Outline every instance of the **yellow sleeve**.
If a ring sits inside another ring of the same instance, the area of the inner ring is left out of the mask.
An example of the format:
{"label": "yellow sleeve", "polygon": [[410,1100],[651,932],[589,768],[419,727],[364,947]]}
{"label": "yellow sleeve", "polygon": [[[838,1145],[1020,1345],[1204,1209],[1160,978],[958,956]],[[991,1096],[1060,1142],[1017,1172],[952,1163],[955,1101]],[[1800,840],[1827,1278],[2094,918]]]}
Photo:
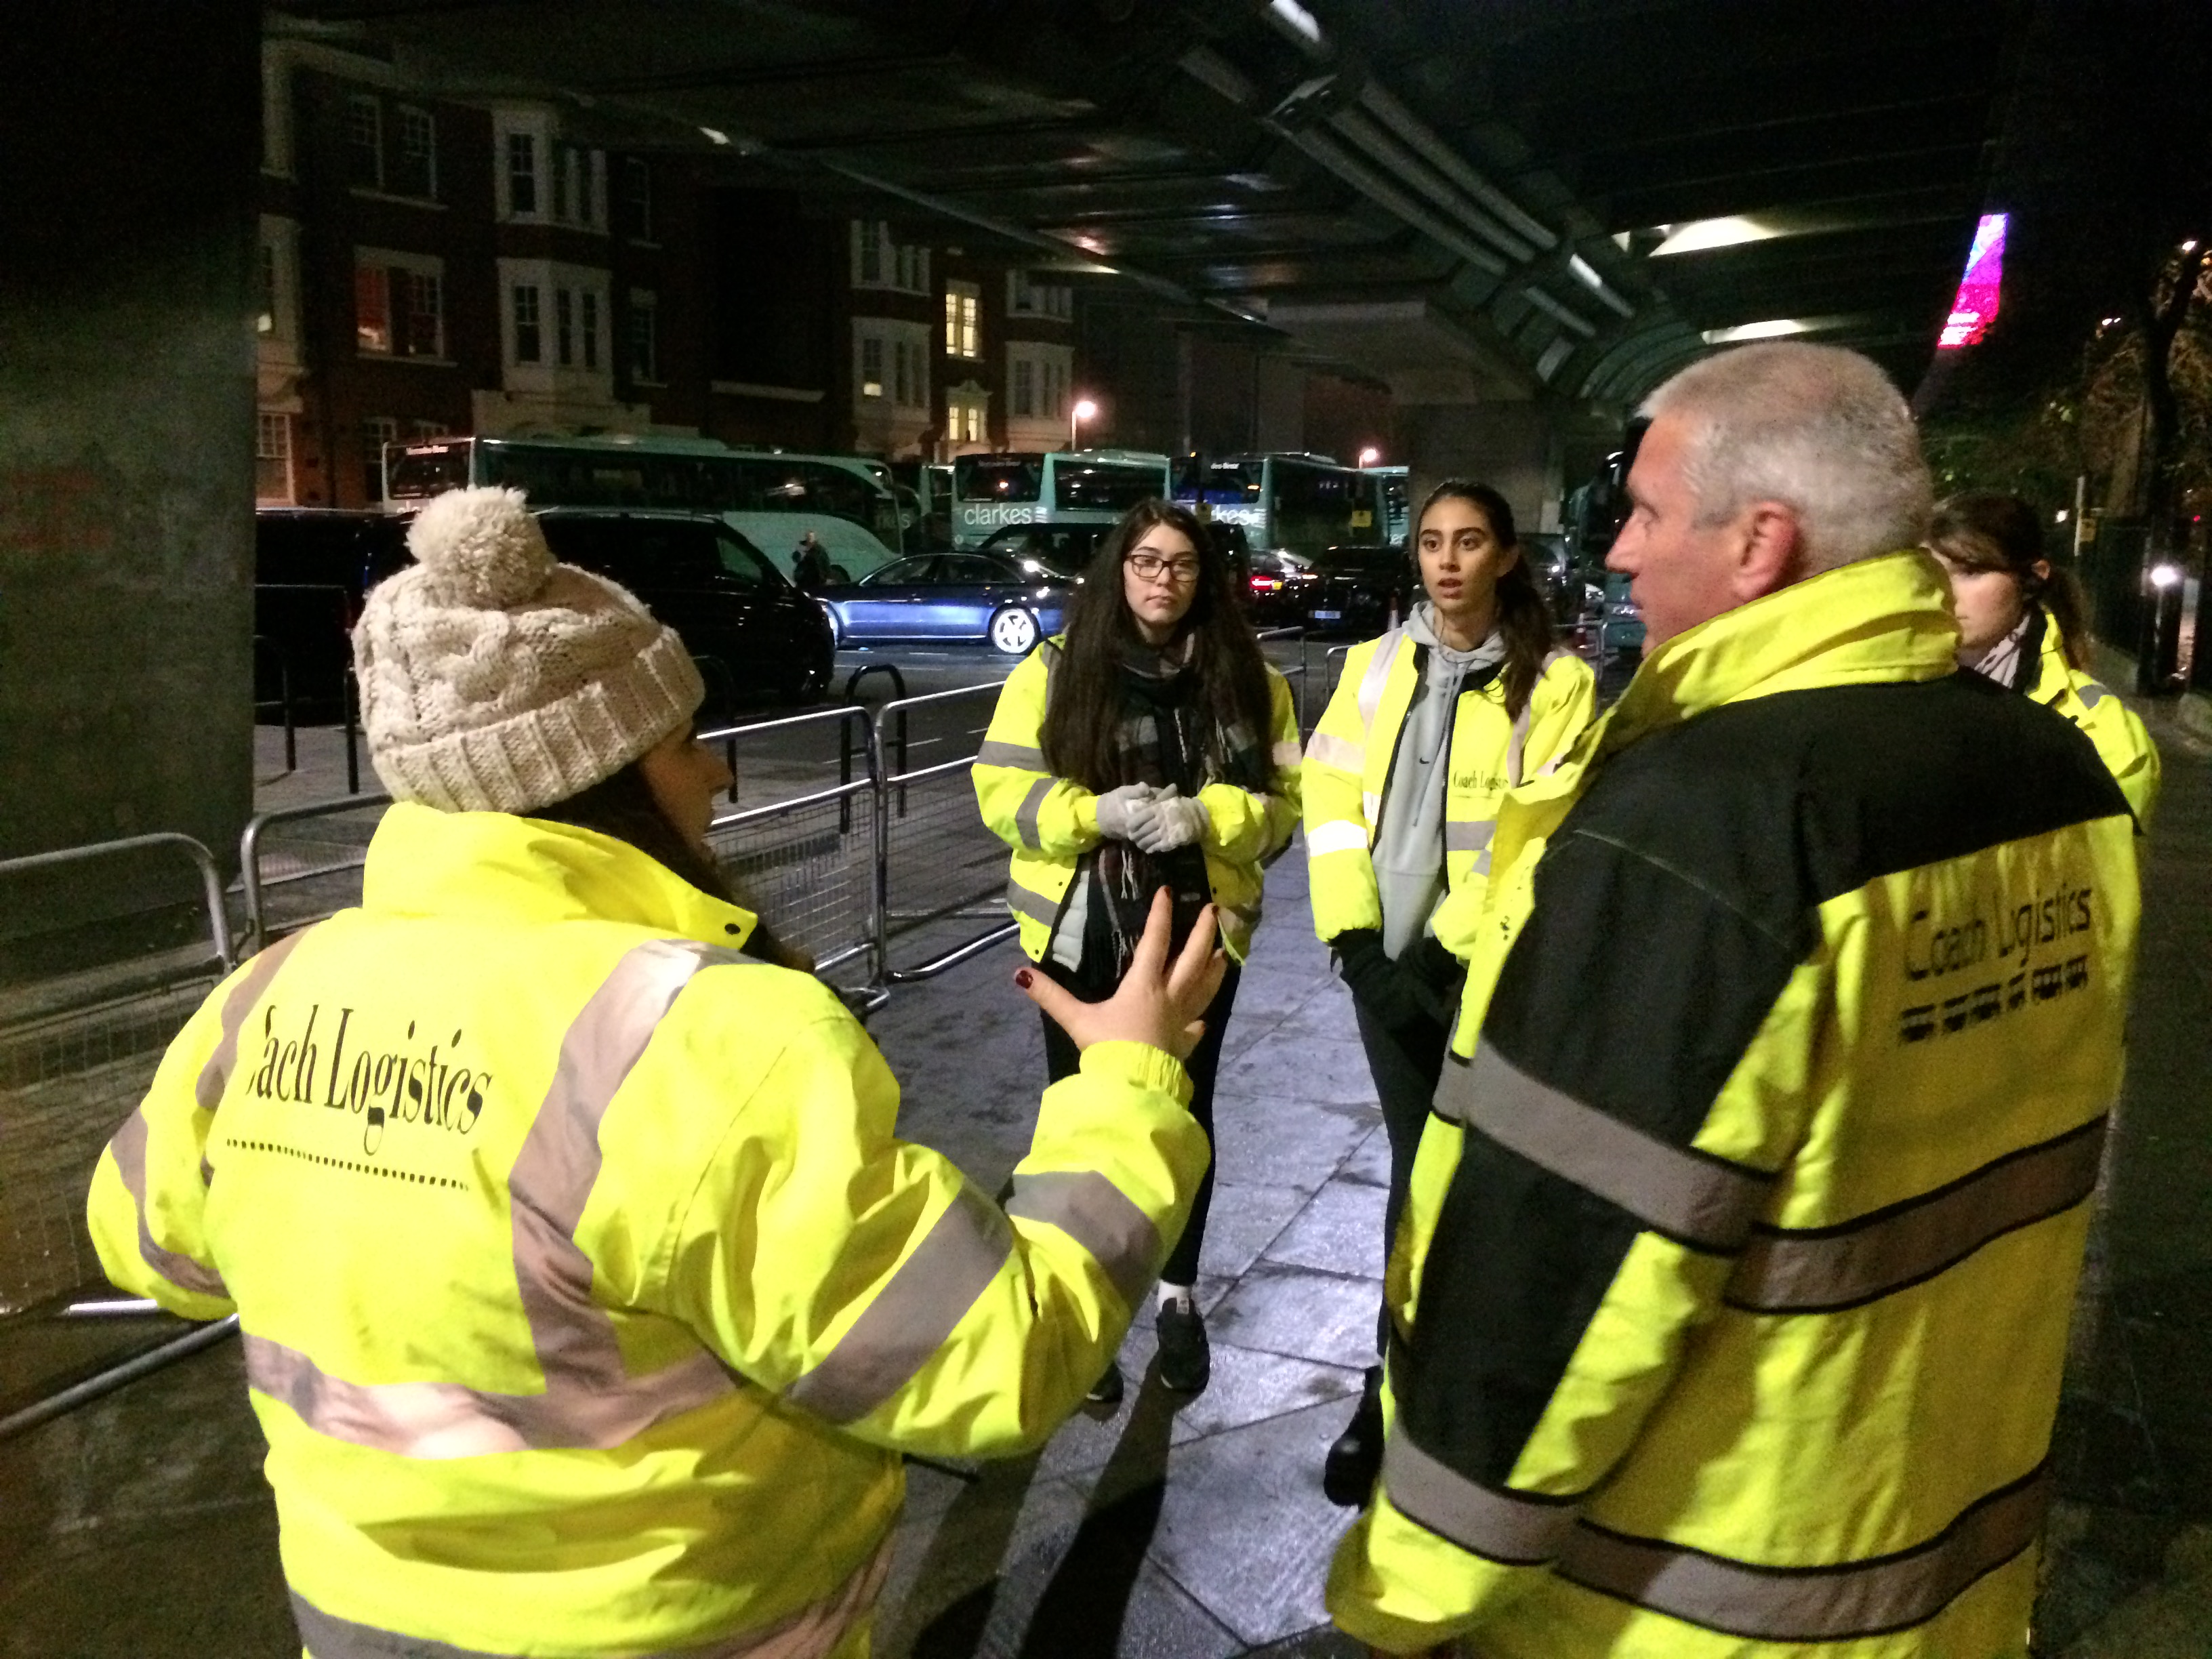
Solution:
{"label": "yellow sleeve", "polygon": [[1204,842],[1208,850],[1229,862],[1256,864],[1271,857],[1286,844],[1299,817],[1302,754],[1295,703],[1287,681],[1272,667],[1268,671],[1273,729],[1268,738],[1274,772],[1273,788],[1258,794],[1226,782],[1206,786],[1197,797],[1206,808],[1210,824]]}
{"label": "yellow sleeve", "polygon": [[1371,641],[1348,653],[1345,668],[1308,747],[1302,769],[1303,811],[1310,875],[1310,898],[1317,936],[1327,941],[1348,930],[1381,927],[1379,890],[1370,856],[1364,788],[1367,734],[1358,704],[1358,688],[1376,647]]}
{"label": "yellow sleeve", "polygon": [[252,970],[249,963],[216,988],[171,1043],[143,1101],[113,1135],[97,1164],[87,1201],[90,1234],[102,1267],[113,1285],[187,1318],[213,1321],[235,1311],[210,1252],[205,1231],[206,1182],[204,1158],[228,1063],[218,1054],[224,1044],[222,1011]]}
{"label": "yellow sleeve", "polygon": [[2160,785],[2161,769],[2160,752],[2138,716],[2107,690],[2087,711],[2080,724],[2113,775],[2143,832],[2148,833]]}
{"label": "yellow sleeve", "polygon": [[1012,848],[1071,858],[1098,843],[1095,795],[1078,783],[1051,775],[1041,750],[1041,733],[1048,684],[1045,652],[1056,648],[1048,643],[1030,653],[1004,685],[971,775],[985,824]]}
{"label": "yellow sleeve", "polygon": [[1547,775],[1557,768],[1575,742],[1595,719],[1596,709],[1596,681],[1591,667],[1577,656],[1560,655],[1543,672],[1530,694],[1530,726],[1523,750],[1522,775],[1524,780]]}
{"label": "yellow sleeve", "polygon": [[1002,1210],[941,1155],[895,1136],[898,1086],[859,1024],[837,1011],[796,1030],[732,1124],[677,1225],[667,1289],[674,1311],[738,1372],[863,1440],[893,1449],[957,1455],[1015,1453],[1047,1439],[1104,1367],[1182,1230],[1209,1155],[1206,1138],[1185,1108],[1190,1085],[1178,1060],[1145,1045],[1104,1042],[1085,1052],[1080,1072],[1045,1091],[1032,1144]]}

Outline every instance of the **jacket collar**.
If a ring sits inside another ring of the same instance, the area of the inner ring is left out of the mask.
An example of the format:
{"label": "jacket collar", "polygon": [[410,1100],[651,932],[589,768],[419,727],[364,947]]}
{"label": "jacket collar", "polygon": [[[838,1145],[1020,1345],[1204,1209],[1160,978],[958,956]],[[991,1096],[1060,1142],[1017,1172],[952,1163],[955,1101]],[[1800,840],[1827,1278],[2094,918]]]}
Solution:
{"label": "jacket collar", "polygon": [[621,841],[579,827],[495,812],[446,812],[404,801],[390,807],[373,836],[364,870],[363,910],[390,915],[525,925],[588,920],[622,922],[727,948],[741,947],[757,923],[754,914],[704,894],[643,853]]}
{"label": "jacket collar", "polygon": [[1933,556],[1916,548],[1856,562],[1799,582],[1710,619],[1669,641],[1642,665],[1619,703],[1584,740],[1585,759],[1614,752],[1645,736],[1731,702],[1796,690],[1850,684],[1932,680],[1956,672],[1958,635],[1946,576]]}

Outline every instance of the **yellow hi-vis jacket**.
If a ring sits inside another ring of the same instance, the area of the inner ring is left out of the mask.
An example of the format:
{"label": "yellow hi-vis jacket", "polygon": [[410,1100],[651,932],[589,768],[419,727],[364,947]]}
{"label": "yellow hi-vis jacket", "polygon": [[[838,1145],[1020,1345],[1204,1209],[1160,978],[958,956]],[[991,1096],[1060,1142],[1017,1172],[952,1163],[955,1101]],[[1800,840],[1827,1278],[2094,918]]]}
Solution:
{"label": "yellow hi-vis jacket", "polygon": [[2082,729],[2113,774],[2142,829],[2148,831],[2160,782],[2160,755],[2140,719],[2117,696],[2091,676],[2068,665],[2059,630],[2047,612],[2038,610],[2027,642],[2034,661],[2030,678],[2020,689],[2034,700],[2053,708]]}
{"label": "yellow hi-vis jacket", "polygon": [[[1348,930],[1382,927],[1378,882],[1371,855],[1402,727],[1425,666],[1425,650],[1401,627],[1349,651],[1339,684],[1307,747],[1301,777],[1312,910],[1317,935],[1327,941]],[[1589,724],[1595,709],[1595,678],[1588,665],[1568,653],[1549,655],[1518,718],[1506,713],[1502,676],[1458,696],[1448,743],[1444,869],[1446,894],[1474,893],[1475,905],[1438,908],[1437,938],[1460,955],[1473,940],[1446,936],[1440,919],[1449,913],[1479,916],[1480,890],[1491,869],[1492,840],[1499,802],[1507,788],[1550,770]]]}
{"label": "yellow hi-vis jacket", "polygon": [[[1065,908],[1081,855],[1099,845],[1096,795],[1077,781],[1051,775],[1041,750],[1041,730],[1064,639],[1054,635],[1024,659],[1004,685],[972,772],[983,822],[1012,849],[1006,902],[1018,922],[1021,947],[1032,960],[1043,960]],[[1227,782],[1211,782],[1197,796],[1207,809],[1209,825],[1202,846],[1223,945],[1232,960],[1243,962],[1261,916],[1263,863],[1285,848],[1298,819],[1301,747],[1296,708],[1287,682],[1271,665],[1267,670],[1274,726],[1268,737],[1277,787],[1259,794]]]}
{"label": "yellow hi-vis jacket", "polygon": [[2121,793],[2083,735],[2041,706],[1958,669],[1945,574],[1917,550],[1847,565],[1732,611],[1668,641],[1556,774],[1508,797],[1482,939],[1397,1241],[1385,1459],[1377,1500],[1339,1547],[1328,1595],[1336,1621],[1377,1647],[1405,1652],[1462,1634],[1487,1659],[1992,1658],[2024,1654],[2069,1316],[2121,1048],[2138,918],[2135,826]]}
{"label": "yellow hi-vis jacket", "polygon": [[1097,1377],[1180,1230],[1208,1154],[1177,1061],[1141,1044],[1095,1044],[1078,1076],[1051,1087],[1003,1212],[939,1155],[896,1138],[896,1085],[872,1042],[823,985],[735,953],[755,923],[622,842],[563,824],[398,805],[385,817],[369,850],[363,903],[249,960],[191,1018],[96,1170],[88,1212],[103,1264],[116,1283],[194,1319],[240,1314],[252,1402],[267,1437],[285,1574],[313,1659],[384,1659],[400,1652],[556,1656],[860,1655],[903,1491],[900,1452],[1002,1453],[1040,1444]]}

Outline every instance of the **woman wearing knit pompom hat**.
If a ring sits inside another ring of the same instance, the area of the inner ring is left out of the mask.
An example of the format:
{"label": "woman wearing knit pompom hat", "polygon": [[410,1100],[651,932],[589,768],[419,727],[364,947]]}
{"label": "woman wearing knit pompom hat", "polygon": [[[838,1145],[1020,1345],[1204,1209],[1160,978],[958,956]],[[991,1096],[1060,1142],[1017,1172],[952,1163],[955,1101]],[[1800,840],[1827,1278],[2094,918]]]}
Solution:
{"label": "woman wearing knit pompom hat", "polygon": [[744,955],[757,921],[720,890],[702,838],[721,764],[690,735],[702,683],[682,644],[621,586],[553,560],[520,494],[471,489],[433,500],[410,531],[416,564],[371,593],[355,642],[373,763],[395,798],[369,848],[362,905],[270,946],[218,988],[170,1048],[148,1096],[101,1158],[88,1204],[101,1261],[116,1283],[194,1319],[240,1314],[251,1400],[268,1437],[286,1575],[309,1653],[623,1654],[862,1656],[902,1495],[902,1453],[1009,1454],[1041,1444],[1098,1374],[1182,1226],[1207,1157],[1182,1065],[1222,970],[1210,916],[1172,963],[1161,908],[1118,996],[1084,1006],[1041,976],[1016,976],[1085,1048],[1079,1074],[1051,1086],[1003,1210],[938,1155],[895,1138],[897,1091],[880,1054],[834,995],[810,977]]}

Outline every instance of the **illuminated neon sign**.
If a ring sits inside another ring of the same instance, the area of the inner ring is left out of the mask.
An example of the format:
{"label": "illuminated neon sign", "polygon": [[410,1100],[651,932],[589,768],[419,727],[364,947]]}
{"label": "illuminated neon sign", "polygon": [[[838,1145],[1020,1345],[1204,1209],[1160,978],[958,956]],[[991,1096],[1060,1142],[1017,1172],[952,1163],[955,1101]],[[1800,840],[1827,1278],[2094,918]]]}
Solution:
{"label": "illuminated neon sign", "polygon": [[2002,260],[2008,216],[2001,213],[1986,215],[1980,218],[1964,273],[1946,324],[1939,337],[1938,349],[1956,349],[1979,343],[1999,310]]}

